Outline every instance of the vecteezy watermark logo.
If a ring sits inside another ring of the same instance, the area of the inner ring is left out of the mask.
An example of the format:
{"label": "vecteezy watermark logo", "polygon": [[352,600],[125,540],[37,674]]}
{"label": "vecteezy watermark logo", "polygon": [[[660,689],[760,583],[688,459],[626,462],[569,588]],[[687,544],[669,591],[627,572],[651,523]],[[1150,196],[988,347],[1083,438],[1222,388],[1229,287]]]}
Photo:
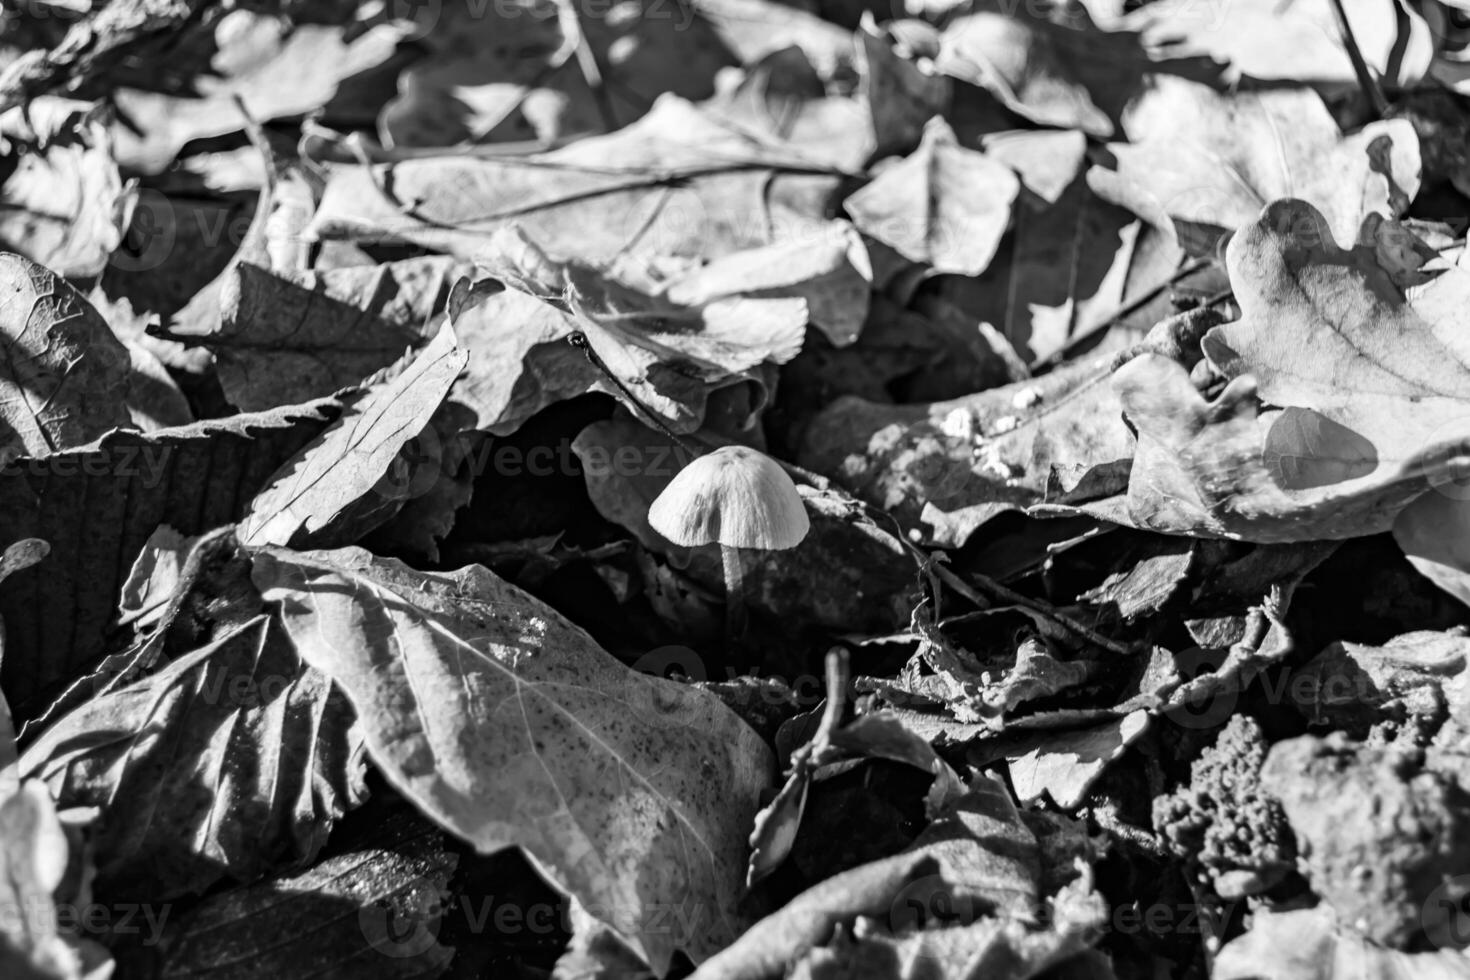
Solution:
{"label": "vecteezy watermark logo", "polygon": [[1175,654],[1175,663],[1179,670],[1190,678],[1180,689],[1184,693],[1176,703],[1160,712],[1166,719],[1181,727],[1195,729],[1211,729],[1224,724],[1234,712],[1240,696],[1239,683],[1233,679],[1212,680],[1214,673],[1222,667],[1228,655],[1228,651],[1198,647],[1190,647]]}
{"label": "vecteezy watermark logo", "polygon": [[375,492],[385,499],[394,501],[414,499],[429,492],[443,476],[444,446],[432,423],[427,425],[415,436],[404,444],[389,465],[387,470],[374,487]]}
{"label": "vecteezy watermark logo", "polygon": [[10,935],[43,933],[51,928],[50,923],[64,931],[82,935],[111,938],[136,937],[143,946],[155,946],[162,940],[163,932],[172,909],[172,904],[128,903],[83,903],[53,902],[48,897],[18,902],[0,903],[0,929]]}
{"label": "vecteezy watermark logo", "polygon": [[1462,949],[1470,947],[1470,906],[1470,875],[1457,875],[1444,881],[1430,893],[1421,907],[1421,923],[1427,938],[1437,949]]}
{"label": "vecteezy watermark logo", "polygon": [[132,219],[120,245],[110,256],[109,265],[122,272],[142,272],[160,268],[173,252],[178,236],[177,214],[166,196],[153,189],[141,190],[132,212]]}
{"label": "vecteezy watermark logo", "polygon": [[1470,416],[1449,420],[1435,427],[1422,441],[1423,452],[1432,461],[1426,464],[1431,467],[1428,477],[1429,484],[1433,491],[1447,498],[1461,501],[1470,500]]}
{"label": "vecteezy watermark logo", "polygon": [[707,671],[701,658],[690,648],[678,645],[658,647],[646,653],[631,665],[633,672],[628,675],[627,702],[640,720],[661,727],[680,727],[697,725],[705,715],[699,698],[691,697],[673,677],[681,677],[690,681],[703,681],[707,679]]}
{"label": "vecteezy watermark logo", "polygon": [[430,878],[414,878],[390,899],[383,899],[359,909],[359,928],[368,945],[384,956],[395,958],[408,958],[423,955],[436,947],[443,917],[445,894]]}

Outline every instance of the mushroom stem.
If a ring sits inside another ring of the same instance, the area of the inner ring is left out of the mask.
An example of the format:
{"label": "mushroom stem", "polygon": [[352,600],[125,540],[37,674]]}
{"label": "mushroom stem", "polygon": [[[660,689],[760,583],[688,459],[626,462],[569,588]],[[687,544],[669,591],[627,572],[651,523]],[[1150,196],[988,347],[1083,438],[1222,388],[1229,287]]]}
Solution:
{"label": "mushroom stem", "polygon": [[720,545],[726,589],[726,601],[725,606],[727,645],[733,648],[746,630],[746,616],[742,592],[743,569],[738,548]]}

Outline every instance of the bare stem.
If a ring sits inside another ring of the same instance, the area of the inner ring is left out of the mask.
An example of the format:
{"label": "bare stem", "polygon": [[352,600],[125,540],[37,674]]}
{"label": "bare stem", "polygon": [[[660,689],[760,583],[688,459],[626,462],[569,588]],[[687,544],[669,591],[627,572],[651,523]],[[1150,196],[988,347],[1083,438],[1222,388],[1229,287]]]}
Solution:
{"label": "bare stem", "polygon": [[742,592],[743,571],[739,549],[721,544],[720,548],[726,587],[726,601],[725,605],[726,621],[727,648],[733,650],[745,632],[746,626],[746,615]]}

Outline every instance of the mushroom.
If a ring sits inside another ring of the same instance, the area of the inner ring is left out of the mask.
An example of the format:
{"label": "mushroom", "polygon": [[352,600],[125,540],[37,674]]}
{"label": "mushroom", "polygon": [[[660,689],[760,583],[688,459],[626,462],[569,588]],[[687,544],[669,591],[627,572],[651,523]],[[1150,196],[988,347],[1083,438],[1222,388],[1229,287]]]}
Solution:
{"label": "mushroom", "polygon": [[726,629],[732,644],[745,630],[745,612],[741,593],[742,571],[739,549],[781,550],[791,548],[804,539],[811,525],[802,500],[793,481],[773,458],[748,447],[735,445],[722,448],[693,460],[671,480],[649,508],[648,519],[653,529],[678,546],[695,547],[713,543],[720,544],[726,591]]}

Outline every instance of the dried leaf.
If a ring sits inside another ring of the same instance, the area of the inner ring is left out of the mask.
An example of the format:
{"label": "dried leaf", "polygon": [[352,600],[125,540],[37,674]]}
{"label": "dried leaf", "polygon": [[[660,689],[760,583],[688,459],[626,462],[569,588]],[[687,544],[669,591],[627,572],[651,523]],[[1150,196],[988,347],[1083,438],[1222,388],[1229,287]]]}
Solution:
{"label": "dried leaf", "polygon": [[667,256],[706,260],[780,239],[776,230],[796,237],[806,226],[824,221],[823,200],[836,189],[839,176],[782,144],[761,142],[677,97],[664,95],[643,119],[613,134],[585,139],[549,153],[518,158],[430,157],[383,166],[334,169],[308,234],[317,238],[362,241],[406,241],[472,261],[498,229],[515,225],[552,255],[606,269]]}
{"label": "dried leaf", "polygon": [[[331,425],[286,463],[268,487],[255,498],[240,524],[239,539],[246,545],[284,544],[322,532],[342,513],[376,489],[405,445],[424,431],[468,359],[469,353],[458,345],[454,330],[448,324],[395,378],[372,386]],[[384,496],[403,498],[408,488],[389,480]]]}
{"label": "dried leaf", "polygon": [[[111,93],[121,116],[130,124],[113,127],[116,160],[131,170],[149,175],[164,171],[188,142],[240,131],[245,123],[233,99],[242,98],[254,118],[261,122],[311,111],[330,99],[344,79],[387,60],[403,33],[400,28],[380,24],[360,32],[349,41],[346,26],[308,23],[293,24],[290,18],[239,8],[195,27],[185,35],[196,45],[214,53],[208,68],[191,81],[194,91],[167,92],[139,87],[122,87]],[[157,82],[156,71],[148,79]]]}
{"label": "dried leaf", "polygon": [[[1280,201],[1265,209],[1259,221],[1234,236],[1226,255],[1242,312],[1240,320],[1215,328],[1202,343],[1212,362],[1234,380],[1209,404],[1194,389],[1180,366],[1148,354],[1123,366],[1114,378],[1129,417],[1139,429],[1139,450],[1129,490],[1130,512],[1141,525],[1159,529],[1282,541],[1348,537],[1387,530],[1425,489],[1454,478],[1470,418],[1464,407],[1470,385],[1463,342],[1452,328],[1470,280],[1453,268],[1406,300],[1368,246],[1347,250],[1336,247],[1320,213],[1302,201]],[[1265,409],[1260,402],[1287,407],[1285,411]],[[1422,506],[1443,507],[1430,495]]]}
{"label": "dried leaf", "polygon": [[[1206,55],[1229,64],[1233,77],[1309,84],[1332,83],[1358,83],[1329,0],[1295,0],[1285,7],[1274,0],[1228,0],[1202,7],[1187,0],[1162,0],[1132,11],[1108,25],[1139,32],[1156,56]],[[1393,85],[1411,89],[1428,71],[1436,40],[1423,16],[1407,4],[1344,0],[1342,5],[1357,44],[1370,70]]]}
{"label": "dried leaf", "polygon": [[113,965],[106,951],[91,940],[79,939],[60,930],[56,904],[69,858],[69,841],[45,786],[37,781],[28,781],[0,804],[0,884],[0,903],[12,911],[0,928],[0,968],[6,977],[18,980],[104,980],[111,975]]}
{"label": "dried leaf", "polygon": [[443,941],[444,924],[456,906],[452,883],[462,859],[448,839],[395,798],[388,809],[378,808],[371,832],[354,831],[346,841],[333,840],[334,853],[307,870],[212,894],[168,918],[155,946],[147,943],[136,958],[122,961],[130,973],[147,971],[165,980],[207,975],[223,980],[252,980],[266,975],[281,980],[308,980],[325,976],[351,977],[355,980],[428,980],[448,970],[456,952]]}
{"label": "dried leaf", "polygon": [[[475,565],[453,573],[419,573],[356,549],[300,555],[272,548],[256,554],[255,580],[268,601],[278,603],[301,656],[343,686],[360,713],[371,755],[391,781],[436,820],[486,852],[519,844],[557,885],[626,937],[660,976],[677,948],[702,962],[744,928],[736,906],[745,864],[745,835],[773,762],[758,737],[713,697],[691,688],[629,671],[558,613]],[[655,908],[679,912],[678,922],[652,917]]]}
{"label": "dried leaf", "polygon": [[936,273],[976,276],[987,267],[1008,224],[1021,183],[1010,169],[986,155],[960,146],[948,124],[938,117],[926,125],[921,146],[904,161],[883,171],[877,179],[846,199],[843,205],[861,231],[891,246],[909,260],[931,266]]}
{"label": "dried leaf", "polygon": [[652,411],[675,431],[692,431],[701,425],[711,392],[750,381],[762,391],[755,404],[763,405],[769,382],[757,369],[768,359],[780,364],[793,358],[803,342],[808,315],[806,301],[797,297],[719,296],[702,305],[683,306],[605,276],[583,265],[553,261],[535,242],[511,229],[494,236],[484,260],[497,278],[517,284],[459,312],[451,321],[471,352],[468,375],[455,394],[478,414],[478,428],[507,435],[548,405],[595,390],[626,400],[626,395],[566,339],[575,331],[584,334],[592,352],[638,401],[631,411]]}
{"label": "dried leaf", "polygon": [[225,396],[242,411],[256,411],[323,397],[352,386],[398,360],[407,349],[419,347],[434,336],[451,284],[472,270],[468,264],[436,257],[320,272],[273,273],[247,262],[229,271],[233,280],[224,292],[222,316],[217,330],[204,335],[177,333],[170,335],[204,343],[214,353]]}
{"label": "dried leaf", "polygon": [[15,161],[15,168],[0,188],[0,244],[65,277],[82,280],[100,274],[123,238],[136,193],[130,185],[125,187],[111,153],[111,141],[100,123],[84,122],[65,138],[49,140],[45,146],[31,147]]}
{"label": "dried leaf", "polygon": [[262,615],[208,644],[177,659],[147,678],[95,698],[57,720],[27,747],[20,764],[27,777],[45,781],[64,807],[97,806],[104,816],[97,835],[99,885],[118,900],[159,901],[202,892],[223,877],[249,882],[279,864],[313,860],[336,819],[365,799],[362,734],[354,728],[351,709],[323,675],[300,663],[278,621]]}
{"label": "dried leaf", "polygon": [[[668,92],[693,101],[712,94],[715,72],[734,61],[709,24],[686,0],[653,0],[633,6],[574,12],[547,0],[516,0],[485,9],[457,4],[448,5],[424,26],[427,57],[399,75],[399,95],[385,105],[379,124],[387,147],[450,146],[464,143],[533,139],[544,145],[595,132],[610,131],[633,122],[649,110],[655,95]],[[598,70],[589,78],[585,58],[595,58]],[[425,7],[419,17],[432,16]]]}
{"label": "dried leaf", "polygon": [[34,716],[47,689],[72,679],[102,654],[105,631],[114,616],[119,590],[146,541],[160,524],[168,524],[187,534],[196,534],[235,521],[276,468],[325,427],[338,406],[325,401],[263,413],[203,422],[152,433],[116,431],[87,446],[41,458],[19,458],[0,470],[0,541],[39,536],[52,546],[48,559],[0,584],[0,610],[7,634],[2,684],[20,720]]}
{"label": "dried leaf", "polygon": [[4,427],[0,455],[9,458],[20,455],[42,456],[88,443],[112,429],[131,424],[122,395],[127,390],[130,361],[127,351],[97,313],[76,290],[47,269],[19,255],[0,253],[0,333],[4,341],[6,369],[0,383],[5,392],[0,402],[0,422]]}
{"label": "dried leaf", "polygon": [[1114,160],[1112,170],[1094,166],[1088,179],[1096,192],[1166,230],[1172,225],[1191,252],[1208,254],[1221,234],[1255,220],[1263,207],[1280,198],[1301,198],[1322,211],[1336,241],[1356,243],[1363,220],[1372,213],[1394,218],[1403,212],[1420,187],[1420,142],[1407,120],[1377,121],[1350,135],[1343,135],[1321,98],[1309,89],[1287,88],[1225,94],[1186,79],[1164,76],[1129,106],[1123,121],[1130,143],[1108,144]]}
{"label": "dried leaf", "polygon": [[1108,763],[1116,759],[1149,728],[1148,712],[1140,710],[1091,728],[1052,736],[1043,745],[1009,761],[1009,771],[1019,799],[1029,802],[1048,794],[1055,804],[1065,810],[1073,809],[1081,804],[1091,786],[1101,775]]}

